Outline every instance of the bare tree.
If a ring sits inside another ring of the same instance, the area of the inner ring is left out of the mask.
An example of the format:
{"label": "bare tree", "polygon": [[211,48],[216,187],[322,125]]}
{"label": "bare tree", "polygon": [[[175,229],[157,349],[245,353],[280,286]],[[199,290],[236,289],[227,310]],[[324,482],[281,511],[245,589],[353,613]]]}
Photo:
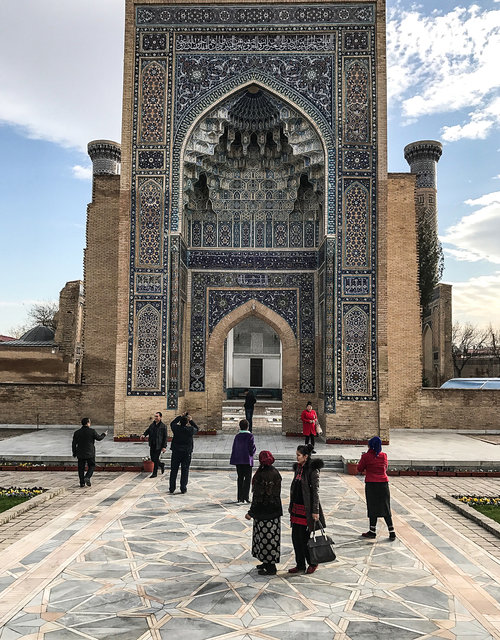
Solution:
{"label": "bare tree", "polygon": [[462,371],[469,360],[475,355],[475,351],[483,347],[487,339],[487,332],[481,329],[469,322],[462,324],[458,321],[453,324],[452,331],[452,358],[455,371],[458,377],[462,377]]}
{"label": "bare tree", "polygon": [[55,331],[57,325],[56,318],[56,314],[58,310],[58,304],[50,301],[46,301],[34,304],[33,304],[28,313],[28,322],[32,327],[40,325],[47,327]]}
{"label": "bare tree", "polygon": [[487,330],[487,345],[491,355],[492,355],[495,364],[498,364],[500,368],[500,329],[493,327],[491,323],[490,323]]}
{"label": "bare tree", "polygon": [[36,326],[43,325],[55,331],[57,324],[57,318],[58,306],[56,302],[45,301],[44,302],[36,303],[31,306],[27,313],[27,320],[22,324],[9,329],[9,335],[16,338],[20,337],[29,330]]}

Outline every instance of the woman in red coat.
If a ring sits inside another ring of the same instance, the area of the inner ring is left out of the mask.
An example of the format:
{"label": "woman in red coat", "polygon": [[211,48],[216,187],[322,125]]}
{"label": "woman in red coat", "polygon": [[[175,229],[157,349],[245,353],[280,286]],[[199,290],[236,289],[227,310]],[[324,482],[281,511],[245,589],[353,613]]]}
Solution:
{"label": "woman in red coat", "polygon": [[365,493],[370,526],[369,531],[361,535],[366,538],[376,538],[377,517],[383,517],[387,525],[389,532],[389,539],[393,541],[396,537],[393,525],[390,504],[390,495],[387,472],[388,463],[386,454],[381,451],[382,447],[381,439],[376,435],[368,443],[368,451],[363,453],[357,467],[358,473],[366,472],[365,481]]}
{"label": "woman in red coat", "polygon": [[312,447],[311,453],[316,453],[314,449],[314,436],[317,436],[316,429],[317,414],[312,407],[312,402],[307,402],[306,409],[302,411],[301,418],[303,426],[303,434],[305,437],[305,444],[307,445],[310,439]]}

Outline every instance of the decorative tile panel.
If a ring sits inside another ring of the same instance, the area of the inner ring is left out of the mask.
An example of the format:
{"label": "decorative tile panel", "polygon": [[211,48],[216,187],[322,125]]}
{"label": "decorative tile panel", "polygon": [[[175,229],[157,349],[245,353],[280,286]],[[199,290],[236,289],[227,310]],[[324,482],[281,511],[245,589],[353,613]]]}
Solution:
{"label": "decorative tile panel", "polygon": [[170,241],[170,284],[169,317],[170,321],[169,344],[169,374],[167,398],[167,409],[177,409],[177,400],[179,385],[179,363],[181,341],[180,340],[180,288],[181,282],[180,271],[181,267],[180,262],[180,236],[171,236]]}
{"label": "decorative tile panel", "polygon": [[143,36],[142,45],[143,51],[164,51],[167,46],[167,35],[164,33],[146,33]]}
{"label": "decorative tile panel", "polygon": [[259,270],[263,269],[276,270],[315,270],[318,265],[317,251],[299,251],[293,252],[285,251],[199,251],[190,249],[188,256],[188,267],[195,269],[219,270],[230,269],[252,269]]}
{"label": "decorative tile panel", "polygon": [[370,268],[371,264],[370,257],[370,194],[366,186],[359,182],[347,183],[344,195],[344,238],[342,268],[347,269]]}
{"label": "decorative tile panel", "polygon": [[176,59],[176,123],[182,118],[185,111],[190,108],[205,94],[225,80],[240,76],[254,70],[271,78],[276,77],[286,78],[287,85],[304,97],[314,96],[314,104],[331,124],[332,104],[333,60],[331,56],[306,55],[306,54],[292,56],[254,55],[241,54],[224,57],[206,54],[179,54]]}
{"label": "decorative tile panel", "polygon": [[314,295],[314,278],[312,273],[266,273],[265,289],[261,278],[240,278],[245,275],[232,272],[192,272],[191,294],[192,298],[191,335],[190,391],[205,391],[205,373],[206,341],[218,322],[231,311],[254,298],[284,318],[299,339],[300,351],[300,391],[305,394],[314,392],[315,359],[314,348],[314,305],[310,303]]}
{"label": "decorative tile panel", "polygon": [[146,170],[163,169],[164,167],[164,152],[160,150],[146,150],[144,151],[139,151],[138,156],[138,168]]}
{"label": "decorative tile panel", "polygon": [[343,276],[342,281],[342,293],[344,296],[367,297],[371,296],[371,275],[358,275],[356,276]]}
{"label": "decorative tile panel", "polygon": [[344,120],[344,141],[347,143],[370,143],[370,79],[369,64],[367,60],[359,58],[352,59],[348,58],[344,60],[345,103]]}
{"label": "decorative tile panel", "polygon": [[314,25],[372,24],[375,19],[375,8],[373,4],[359,6],[346,4],[337,6],[321,4],[301,5],[294,6],[287,4],[243,6],[239,5],[207,6],[179,5],[136,7],[136,25],[145,27],[155,25],[182,26],[209,25],[220,26],[235,25],[284,26],[299,25],[303,26]]}
{"label": "decorative tile panel", "polygon": [[342,380],[342,393],[344,397],[355,397],[361,399],[371,399],[371,337],[370,304],[343,304],[343,342],[342,346],[344,374]]}
{"label": "decorative tile panel", "polygon": [[142,90],[140,132],[140,141],[147,143],[162,142],[164,138],[165,104],[165,63],[156,61],[144,60],[142,67],[141,86]]}
{"label": "decorative tile panel", "polygon": [[135,287],[137,294],[162,294],[162,273],[136,273],[136,278]]}
{"label": "decorative tile panel", "polygon": [[138,238],[137,242],[138,248],[137,265],[160,266],[162,261],[162,248],[163,194],[160,181],[149,180],[141,184],[139,189],[138,200]]}
{"label": "decorative tile panel", "polygon": [[149,302],[138,302],[136,306],[136,352],[135,385],[136,389],[156,391],[159,386],[159,378],[160,364],[159,359],[161,339],[161,304]]}

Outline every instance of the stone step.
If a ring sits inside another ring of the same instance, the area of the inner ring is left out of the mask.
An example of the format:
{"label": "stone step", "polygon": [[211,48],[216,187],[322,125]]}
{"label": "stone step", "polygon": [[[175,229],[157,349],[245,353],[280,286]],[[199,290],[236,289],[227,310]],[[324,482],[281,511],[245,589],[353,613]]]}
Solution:
{"label": "stone step", "polygon": [[[200,459],[193,457],[189,468],[202,470],[205,469],[231,470],[235,470],[234,466],[229,464],[228,458],[223,459],[215,458],[206,458]],[[343,463],[339,460],[327,460],[322,456],[325,464],[324,469],[328,471],[343,472]],[[292,469],[293,462],[292,458],[288,458],[281,460],[277,459],[274,464],[277,469],[286,471]],[[256,469],[257,465],[253,467]]]}

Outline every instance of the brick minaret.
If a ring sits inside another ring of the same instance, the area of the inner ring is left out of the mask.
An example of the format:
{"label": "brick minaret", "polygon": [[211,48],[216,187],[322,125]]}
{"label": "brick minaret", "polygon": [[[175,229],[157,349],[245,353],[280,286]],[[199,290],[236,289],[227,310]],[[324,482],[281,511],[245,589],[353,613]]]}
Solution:
{"label": "brick minaret", "polygon": [[107,140],[95,140],[88,143],[88,153],[93,163],[93,175],[120,175],[121,150],[120,145],[115,142]]}
{"label": "brick minaret", "polygon": [[84,254],[84,279],[85,301],[83,351],[82,382],[88,386],[88,398],[94,398],[94,404],[90,408],[96,422],[95,413],[99,413],[100,424],[111,422],[113,412],[116,351],[117,295],[118,265],[118,239],[121,153],[119,144],[106,140],[98,140],[88,143],[88,151],[93,163],[92,201],[89,205],[87,211],[86,246]]}
{"label": "brick minaret", "polygon": [[425,218],[430,222],[437,234],[437,164],[442,154],[442,146],[440,142],[431,140],[423,140],[408,144],[404,149],[405,158],[410,166],[411,173],[416,175],[416,187],[415,194],[417,213],[419,220]]}

